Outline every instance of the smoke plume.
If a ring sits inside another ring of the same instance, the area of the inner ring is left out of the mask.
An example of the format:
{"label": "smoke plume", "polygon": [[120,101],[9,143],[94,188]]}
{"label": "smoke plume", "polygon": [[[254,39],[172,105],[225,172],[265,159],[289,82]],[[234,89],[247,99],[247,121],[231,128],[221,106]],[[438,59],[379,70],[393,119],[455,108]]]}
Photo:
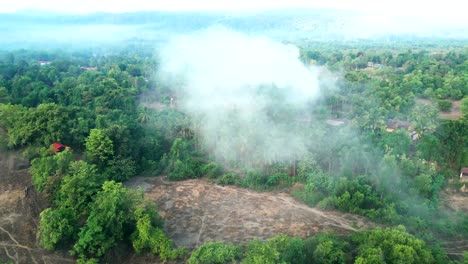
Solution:
{"label": "smoke plume", "polygon": [[221,27],[214,27],[195,34],[179,36],[171,40],[161,53],[161,65],[162,79],[177,89],[176,100],[178,108],[192,115],[197,122],[195,128],[200,135],[204,147],[214,154],[218,161],[229,162],[239,162],[246,166],[255,166],[272,162],[292,160],[305,153],[306,147],[305,138],[295,126],[307,116],[306,105],[318,97],[319,91],[317,75],[317,69],[309,69],[299,59],[299,51],[295,46],[282,44],[265,37],[250,36]]}

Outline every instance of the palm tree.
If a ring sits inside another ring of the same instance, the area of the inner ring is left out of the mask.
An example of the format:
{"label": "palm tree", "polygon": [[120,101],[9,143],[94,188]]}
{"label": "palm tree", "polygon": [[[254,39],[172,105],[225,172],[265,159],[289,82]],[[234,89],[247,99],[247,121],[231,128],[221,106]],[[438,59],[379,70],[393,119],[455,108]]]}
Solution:
{"label": "palm tree", "polygon": [[144,108],[139,108],[139,111],[137,121],[140,123],[145,124],[150,121],[151,117],[150,116],[149,109],[146,107],[142,107]]}

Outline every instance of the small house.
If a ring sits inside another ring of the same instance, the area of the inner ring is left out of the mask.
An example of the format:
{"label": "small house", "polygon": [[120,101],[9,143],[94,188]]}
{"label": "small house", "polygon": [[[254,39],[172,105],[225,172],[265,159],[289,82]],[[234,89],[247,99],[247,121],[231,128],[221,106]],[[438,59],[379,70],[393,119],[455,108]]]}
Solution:
{"label": "small house", "polygon": [[468,169],[466,166],[465,168],[461,168],[460,173],[460,183],[463,183],[462,188],[461,186],[460,191],[464,192],[468,192],[467,184],[468,182]]}
{"label": "small house", "polygon": [[52,62],[44,60],[39,60],[38,62],[40,66],[43,66],[48,65]]}
{"label": "small house", "polygon": [[412,140],[412,141],[416,141],[419,140],[419,135],[416,131],[412,131],[410,134],[410,136]]}
{"label": "small house", "polygon": [[468,182],[468,167],[464,167],[466,168],[462,168],[460,171],[460,182]]}
{"label": "small house", "polygon": [[375,63],[373,66],[374,69],[380,69],[384,67],[383,64]]}
{"label": "small house", "polygon": [[346,121],[335,119],[327,119],[326,122],[328,125],[335,126],[335,127],[340,126],[346,123],[344,122]]}
{"label": "small house", "polygon": [[68,147],[60,143],[56,142],[55,142],[51,145],[53,145],[53,151],[56,153],[64,151],[64,150]]}
{"label": "small house", "polygon": [[86,66],[82,66],[79,68],[89,71],[97,71],[97,67]]}

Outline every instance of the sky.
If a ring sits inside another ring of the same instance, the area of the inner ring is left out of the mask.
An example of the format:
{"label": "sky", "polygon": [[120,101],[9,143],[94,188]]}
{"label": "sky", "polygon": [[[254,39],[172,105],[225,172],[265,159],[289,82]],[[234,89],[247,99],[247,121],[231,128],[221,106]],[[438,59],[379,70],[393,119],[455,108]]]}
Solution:
{"label": "sky", "polygon": [[25,10],[45,10],[59,13],[76,14],[84,14],[98,12],[121,13],[139,11],[161,10],[166,11],[226,11],[235,14],[255,14],[255,12],[269,9],[304,8],[318,9],[322,8],[351,10],[359,16],[354,16],[352,21],[346,22],[346,32],[351,35],[365,38],[373,35],[385,33],[394,34],[418,34],[422,36],[429,36],[433,34],[445,34],[451,30],[457,30],[466,37],[468,30],[468,20],[465,15],[468,5],[465,0],[322,0],[1,0],[0,13],[10,13]]}
{"label": "sky", "polygon": [[372,13],[380,13],[383,15],[409,15],[426,17],[435,15],[450,18],[464,15],[466,7],[462,0],[446,0],[442,1],[422,0],[351,0],[249,0],[134,0],[20,0],[1,0],[0,12],[5,13],[14,12],[25,9],[36,9],[69,13],[78,13],[107,12],[118,13],[135,11],[150,10],[186,11],[197,10],[214,10],[235,11],[290,8],[327,8],[350,9]]}

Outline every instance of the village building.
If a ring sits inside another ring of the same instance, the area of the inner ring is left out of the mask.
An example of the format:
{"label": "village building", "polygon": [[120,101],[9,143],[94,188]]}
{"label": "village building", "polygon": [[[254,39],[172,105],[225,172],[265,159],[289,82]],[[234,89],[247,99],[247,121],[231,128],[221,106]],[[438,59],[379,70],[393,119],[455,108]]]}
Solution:
{"label": "village building", "polygon": [[460,177],[459,182],[463,184],[460,189],[460,191],[464,192],[468,192],[467,184],[468,182],[468,167],[464,167],[466,168],[461,168],[460,173]]}
{"label": "village building", "polygon": [[43,66],[48,65],[52,62],[44,60],[39,60],[38,62],[40,66]]}
{"label": "village building", "polygon": [[58,142],[55,142],[51,145],[53,145],[53,151],[56,153],[64,151],[64,150],[68,147]]}
{"label": "village building", "polygon": [[328,125],[335,126],[335,127],[340,126],[346,123],[345,122],[345,121],[337,119],[327,119],[326,122]]}
{"label": "village building", "polygon": [[97,67],[85,66],[81,66],[80,68],[85,70],[92,71],[96,71],[97,69]]}
{"label": "village building", "polygon": [[468,182],[468,167],[464,168],[463,167],[460,171],[460,182]]}
{"label": "village building", "polygon": [[368,61],[367,68],[370,69],[380,69],[384,67],[384,65],[379,63],[369,62]]}

